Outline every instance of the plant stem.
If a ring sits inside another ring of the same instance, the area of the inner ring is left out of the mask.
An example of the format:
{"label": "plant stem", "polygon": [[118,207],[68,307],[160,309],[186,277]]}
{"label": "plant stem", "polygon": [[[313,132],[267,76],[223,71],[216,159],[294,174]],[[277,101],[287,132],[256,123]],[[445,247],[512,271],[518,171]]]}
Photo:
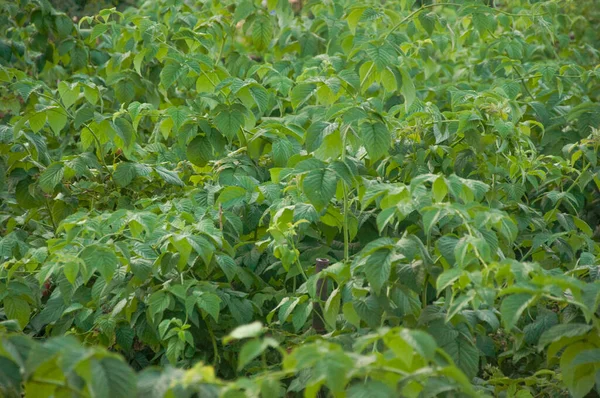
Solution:
{"label": "plant stem", "polygon": [[45,204],[48,211],[50,220],[53,228],[53,232],[56,237],[57,226],[55,221],[51,209],[49,205],[48,199],[49,198],[45,197]]}
{"label": "plant stem", "polygon": [[[343,195],[343,226],[344,248],[344,260],[347,264],[349,261],[349,248],[350,244],[349,229],[348,216],[349,208],[348,191],[345,183],[342,179]],[[342,162],[345,162],[346,154],[346,139],[349,126],[347,126],[342,136],[342,152],[341,156]]]}

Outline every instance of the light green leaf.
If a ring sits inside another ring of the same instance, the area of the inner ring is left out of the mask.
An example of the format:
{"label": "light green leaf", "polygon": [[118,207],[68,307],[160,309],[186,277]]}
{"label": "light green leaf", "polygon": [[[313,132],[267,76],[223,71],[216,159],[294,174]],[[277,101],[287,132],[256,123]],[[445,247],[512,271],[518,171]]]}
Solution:
{"label": "light green leaf", "polygon": [[394,93],[397,89],[397,84],[396,77],[389,67],[383,70],[380,77],[380,81],[383,86],[387,92]]}
{"label": "light green leaf", "polygon": [[40,131],[44,126],[46,122],[47,113],[44,111],[40,111],[33,113],[29,119],[30,128],[31,128],[34,133],[36,133]]}
{"label": "light green leaf", "polygon": [[356,33],[356,28],[361,17],[366,9],[366,7],[358,7],[360,8],[355,8],[347,15],[346,20],[350,29],[351,32],[354,36]]}
{"label": "light green leaf", "polygon": [[325,322],[329,329],[334,330],[336,329],[336,323],[337,317],[339,313],[341,302],[341,294],[339,289],[335,289],[328,298],[325,304],[323,315]]}
{"label": "light green leaf", "polygon": [[58,89],[62,102],[67,109],[74,104],[77,100],[79,95],[79,88],[77,84],[68,84],[64,81],[59,83]]}
{"label": "light green leaf", "polygon": [[79,273],[79,270],[80,266],[78,262],[74,261],[69,261],[63,265],[63,272],[65,276],[71,285],[75,285],[74,284]]}
{"label": "light green leaf", "polygon": [[55,162],[50,165],[39,177],[38,184],[43,191],[49,194],[53,193],[55,188],[62,180],[64,172],[64,167],[63,163],[59,162]]}
{"label": "light green leaf", "polygon": [[93,27],[88,40],[91,44],[97,38],[103,34],[107,31],[109,26],[105,24],[98,24]]}
{"label": "light green leaf", "polygon": [[256,321],[255,322],[237,327],[227,336],[224,338],[224,342],[226,343],[232,340],[240,340],[246,338],[257,337],[261,335],[264,331],[263,325],[260,322]]}
{"label": "light green leaf", "polygon": [[448,192],[448,188],[444,178],[443,176],[439,176],[435,181],[433,184],[432,189],[432,193],[434,198],[436,202],[440,202],[444,199]]}
{"label": "light green leaf", "polygon": [[405,106],[406,112],[416,99],[416,90],[412,79],[409,73],[405,68],[401,68],[400,71],[402,78],[402,84],[401,91],[405,99]]}
{"label": "light green leaf", "polygon": [[360,317],[354,308],[352,302],[347,302],[343,305],[342,310],[344,317],[344,319],[357,328],[361,327],[360,326],[360,321],[361,321]]}
{"label": "light green leaf", "polygon": [[65,126],[68,120],[67,116],[62,109],[58,108],[47,109],[47,119],[50,126],[53,132],[58,135]]}
{"label": "light green leaf", "polygon": [[439,296],[443,291],[446,287],[450,286],[453,282],[459,278],[463,271],[462,269],[458,268],[452,268],[445,271],[439,275],[436,281],[436,289]]}

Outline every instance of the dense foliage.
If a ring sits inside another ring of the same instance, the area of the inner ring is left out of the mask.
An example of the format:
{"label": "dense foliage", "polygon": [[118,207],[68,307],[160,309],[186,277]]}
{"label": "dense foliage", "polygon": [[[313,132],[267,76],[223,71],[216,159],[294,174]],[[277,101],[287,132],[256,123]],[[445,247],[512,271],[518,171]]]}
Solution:
{"label": "dense foliage", "polygon": [[[600,164],[600,8],[595,0],[487,0],[427,1],[149,0],[125,11],[107,10],[77,20],[53,9],[47,0],[0,0],[0,395],[10,397],[111,397],[312,396],[383,397],[486,396],[521,397],[595,394],[600,391],[600,234],[594,230],[600,219]],[[327,300],[320,302],[316,290],[315,258],[328,258],[332,265],[318,275],[328,280]],[[319,304],[327,331],[321,337],[310,325]]]}

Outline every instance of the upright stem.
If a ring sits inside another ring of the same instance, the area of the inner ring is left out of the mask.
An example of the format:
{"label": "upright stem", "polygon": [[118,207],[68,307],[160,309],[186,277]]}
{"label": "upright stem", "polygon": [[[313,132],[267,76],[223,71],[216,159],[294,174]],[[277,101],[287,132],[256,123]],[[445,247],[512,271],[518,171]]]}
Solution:
{"label": "upright stem", "polygon": [[[349,260],[349,248],[350,240],[349,235],[348,214],[349,210],[348,195],[348,191],[344,181],[342,181],[343,193],[343,226],[344,248],[344,261],[347,263]],[[342,135],[342,149],[341,158],[342,162],[345,162],[346,152],[346,139],[349,126],[347,126]]]}
{"label": "upright stem", "polygon": [[45,197],[45,203],[53,229],[54,234],[56,237],[57,227],[52,211],[49,204],[48,199],[49,198]]}
{"label": "upright stem", "polygon": [[349,237],[348,216],[348,209],[349,211],[347,192],[347,187],[343,184],[343,201],[344,199],[343,208],[343,224],[344,246],[344,260],[346,263],[349,262],[349,247],[350,241]]}
{"label": "upright stem", "polygon": [[312,321],[313,328],[317,333],[322,334],[324,333],[326,329],[323,315],[323,311],[321,303],[326,301],[328,296],[327,287],[327,280],[318,274],[329,266],[329,260],[324,258],[316,258],[316,264],[315,271],[318,277],[316,285],[316,295],[317,297],[316,304],[313,311],[313,323]]}

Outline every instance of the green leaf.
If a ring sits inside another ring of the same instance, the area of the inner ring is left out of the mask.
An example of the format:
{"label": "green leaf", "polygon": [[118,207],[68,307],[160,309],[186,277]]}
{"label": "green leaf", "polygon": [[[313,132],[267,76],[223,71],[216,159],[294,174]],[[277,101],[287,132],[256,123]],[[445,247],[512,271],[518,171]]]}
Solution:
{"label": "green leaf", "polygon": [[246,365],[263,353],[267,346],[263,341],[257,339],[253,339],[245,343],[242,347],[239,354],[238,359],[238,371],[242,370]]}
{"label": "green leaf", "polygon": [[83,105],[85,106],[80,107],[77,111],[75,115],[74,126],[78,130],[84,122],[85,123],[91,120],[94,116],[94,107],[88,104]]}
{"label": "green leaf", "polygon": [[169,306],[171,301],[171,296],[164,291],[158,291],[151,294],[148,301],[149,312],[152,320],[158,319]]}
{"label": "green leaf", "polygon": [[224,189],[219,195],[217,202],[223,205],[223,208],[228,209],[244,203],[245,201],[247,192],[244,188],[236,186],[229,186]]}
{"label": "green leaf", "polygon": [[116,83],[114,87],[116,99],[120,102],[124,104],[131,102],[135,97],[135,85],[130,79],[126,78],[120,80]]}
{"label": "green leaf", "polygon": [[204,167],[209,161],[213,159],[213,148],[208,138],[204,136],[197,136],[189,143],[186,150],[186,154],[189,161],[195,165],[200,167]]}
{"label": "green leaf", "polygon": [[173,121],[173,130],[176,135],[179,131],[179,130],[187,120],[190,116],[190,112],[188,108],[183,106],[177,107],[171,107],[166,110],[167,113]]}
{"label": "green leaf", "polygon": [[248,0],[241,0],[237,5],[235,9],[234,17],[233,19],[236,23],[247,18],[254,10],[254,6],[252,2]]}
{"label": "green leaf", "polygon": [[197,304],[199,308],[205,311],[212,316],[215,321],[218,322],[221,300],[216,294],[210,293],[203,293],[197,297]]}
{"label": "green leaf", "polygon": [[407,112],[411,106],[416,98],[416,90],[412,79],[409,73],[405,68],[401,68],[400,71],[402,77],[402,81],[401,92],[403,94],[405,101],[405,108]]}
{"label": "green leaf", "polygon": [[463,323],[454,327],[451,323],[447,323],[443,320],[439,320],[430,324],[428,331],[433,335],[440,347],[446,351],[458,366],[466,375],[469,379],[476,376],[479,366],[479,350],[475,345],[467,326]]}
{"label": "green leaf", "polygon": [[538,343],[539,339],[544,332],[550,329],[554,325],[558,324],[558,316],[552,311],[542,311],[544,312],[539,312],[534,322],[531,323],[524,327],[523,331],[524,333],[525,341],[529,344],[534,345]]}
{"label": "green leaf", "polygon": [[505,327],[510,330],[515,326],[521,315],[528,306],[531,305],[535,298],[535,297],[529,294],[522,293],[520,294],[515,294],[504,298],[501,305],[500,310]]}
{"label": "green leaf", "polygon": [[396,306],[399,313],[403,316],[413,315],[417,317],[419,313],[421,308],[421,304],[420,300],[414,291],[410,290],[403,286],[395,286],[392,290],[389,296],[391,300]]}
{"label": "green leaf", "polygon": [[294,109],[296,110],[313,96],[317,93],[317,88],[316,84],[310,83],[300,83],[293,88],[291,94],[291,102]]}
{"label": "green leaf", "polygon": [[391,44],[386,41],[382,44],[379,43],[375,44],[370,43],[366,45],[365,50],[370,59],[373,61],[377,71],[381,72],[382,71],[389,66],[397,64],[397,54],[394,48]]}
{"label": "green leaf", "polygon": [[307,301],[297,306],[293,313],[292,322],[295,330],[298,331],[302,329],[311,313],[313,308],[312,302]]}
{"label": "green leaf", "polygon": [[135,164],[131,162],[121,162],[116,166],[116,170],[113,174],[113,178],[116,184],[122,187],[128,186],[133,180],[137,176]]}
{"label": "green leaf", "polygon": [[166,89],[170,88],[186,71],[186,68],[182,67],[182,65],[175,63],[167,63],[163,68],[160,74],[160,81],[163,87]]}
{"label": "green leaf", "polygon": [[392,92],[390,93],[396,92],[397,88],[397,82],[395,74],[391,71],[389,67],[383,70],[380,77],[380,81],[383,86],[387,92]]}
{"label": "green leaf", "polygon": [[435,27],[435,14],[431,13],[429,13],[421,12],[418,17],[418,21],[422,28],[426,31],[429,36],[431,35]]}
{"label": "green leaf", "polygon": [[70,52],[70,63],[72,70],[78,70],[83,68],[88,65],[88,48],[84,47],[77,43]]}
{"label": "green leaf", "polygon": [[3,304],[5,313],[7,318],[17,320],[22,330],[29,322],[31,311],[30,307],[26,300],[19,297],[12,296],[8,296],[4,298]]}
{"label": "green leaf", "polygon": [[136,136],[135,132],[132,125],[127,119],[123,118],[117,118],[111,125],[116,133],[121,142],[120,143],[122,146],[124,152],[128,153],[132,151],[135,144]]}
{"label": "green leaf", "polygon": [[383,312],[377,301],[378,300],[372,295],[366,298],[356,299],[353,302],[353,306],[356,312],[360,317],[360,319],[365,321],[369,327],[374,328],[380,327]]}
{"label": "green leaf", "polygon": [[307,174],[304,178],[302,184],[303,191],[313,205],[319,210],[320,210],[327,206],[335,194],[338,178],[336,173],[330,169],[317,169],[309,172]]}
{"label": "green leaf", "polygon": [[289,140],[285,139],[278,139],[272,146],[273,159],[276,167],[283,167],[287,166],[287,162],[292,156],[295,152],[292,144]]}
{"label": "green leaf", "polygon": [[353,385],[348,389],[346,397],[349,398],[393,398],[397,396],[395,391],[383,382],[379,381],[368,381],[364,383],[358,383]]}
{"label": "green leaf", "polygon": [[54,20],[55,25],[58,36],[62,38],[68,37],[72,32],[74,27],[73,23],[70,18],[66,15],[57,15]]}
{"label": "green leaf", "polygon": [[118,259],[114,252],[109,248],[96,245],[92,245],[87,247],[81,252],[80,257],[91,271],[97,270],[104,279],[108,282],[112,279],[119,263]]}
{"label": "green leaf", "polygon": [[260,86],[253,86],[248,89],[257,106],[261,112],[265,112],[268,108],[269,100],[269,93],[264,87]]}
{"label": "green leaf", "polygon": [[570,364],[570,366],[589,365],[595,365],[600,364],[600,349],[590,349],[581,352],[576,356]]}
{"label": "green leaf", "polygon": [[38,184],[43,191],[49,194],[53,193],[55,188],[62,180],[64,173],[64,165],[59,162],[55,162],[50,165],[39,177]]}
{"label": "green leaf", "polygon": [[173,185],[180,186],[184,186],[183,182],[179,177],[176,171],[171,170],[167,170],[167,169],[161,166],[157,166],[154,168],[158,175],[166,182]]}
{"label": "green leaf", "polygon": [[[222,255],[220,254],[216,256],[217,263],[227,278],[228,281],[232,281],[235,277],[237,273],[237,269],[238,267],[234,260],[229,255]],[[228,187],[231,188],[236,188],[234,187]]]}
{"label": "green leaf", "polygon": [[429,235],[432,227],[444,217],[446,216],[447,212],[445,209],[435,208],[431,208],[424,211],[422,220],[423,224],[424,232]]}
{"label": "green leaf", "polygon": [[551,328],[543,333],[540,338],[538,342],[538,347],[542,348],[551,343],[558,341],[563,338],[569,338],[573,337],[582,336],[586,334],[591,331],[593,327],[590,325],[579,323],[573,323],[569,324],[562,324],[556,325]]}
{"label": "green leaf", "polygon": [[341,302],[341,294],[339,289],[335,289],[328,298],[325,304],[323,315],[326,325],[332,330],[336,330],[336,323],[337,317],[339,313]]}
{"label": "green leaf", "polygon": [[89,37],[89,42],[93,42],[97,38],[103,34],[108,30],[109,25],[103,24],[98,24],[93,27]]}
{"label": "green leaf", "polygon": [[268,16],[260,15],[254,21],[252,27],[252,40],[254,44],[258,50],[263,50],[267,48],[273,36],[273,27],[270,20]]}
{"label": "green leaf", "polygon": [[491,15],[487,13],[477,12],[472,14],[472,18],[473,24],[480,34],[486,33],[488,31],[493,32],[496,27],[496,23],[495,18]]}
{"label": "green leaf", "polygon": [[240,130],[240,128],[244,125],[245,119],[244,114],[240,110],[236,108],[231,107],[229,108],[223,108],[216,116],[214,120],[216,126],[221,133],[230,140],[234,138]]}
{"label": "green leaf", "polygon": [[361,125],[360,132],[363,142],[371,160],[374,162],[386,154],[391,144],[391,134],[385,125],[379,121],[374,123],[364,123]]}
{"label": "green leaf", "polygon": [[91,365],[91,371],[88,381],[93,397],[98,398],[130,398],[136,394],[136,375],[130,367],[120,359],[112,357],[106,357],[99,359],[93,359]]}
{"label": "green leaf", "polygon": [[367,257],[367,259],[364,265],[364,271],[367,279],[373,288],[375,292],[379,293],[384,284],[387,282],[390,276],[391,268],[391,261],[392,251],[388,249],[382,249],[376,251]]}

